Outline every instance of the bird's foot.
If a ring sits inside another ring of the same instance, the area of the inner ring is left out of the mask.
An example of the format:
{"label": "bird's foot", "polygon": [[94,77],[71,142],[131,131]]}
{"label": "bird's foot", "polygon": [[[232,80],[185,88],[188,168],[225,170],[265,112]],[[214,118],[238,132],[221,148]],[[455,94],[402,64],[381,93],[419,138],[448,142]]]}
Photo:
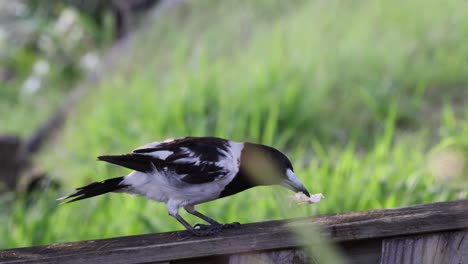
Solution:
{"label": "bird's foot", "polygon": [[222,232],[222,230],[230,229],[234,229],[240,226],[240,222],[232,222],[234,223],[224,224],[195,224],[193,227],[193,231],[189,230],[190,233],[195,236],[205,236],[214,235],[218,234]]}
{"label": "bird's foot", "polygon": [[221,227],[221,229],[233,229],[239,227],[241,224],[238,222],[232,222],[234,223],[222,224],[212,224],[208,225],[204,224],[198,224],[194,225],[194,228],[197,229],[202,230],[211,229],[214,227]]}
{"label": "bird's foot", "polygon": [[222,232],[223,226],[221,225],[204,225],[198,224],[194,226],[199,228],[194,228],[190,230],[188,230],[192,235],[200,237],[205,236],[217,235],[218,234]]}
{"label": "bird's foot", "polygon": [[198,223],[193,226],[194,228],[195,229],[200,230],[204,230],[208,229],[213,225],[201,224]]}
{"label": "bird's foot", "polygon": [[233,229],[239,227],[241,224],[238,222],[232,222],[234,223],[224,224],[222,225],[222,229]]}

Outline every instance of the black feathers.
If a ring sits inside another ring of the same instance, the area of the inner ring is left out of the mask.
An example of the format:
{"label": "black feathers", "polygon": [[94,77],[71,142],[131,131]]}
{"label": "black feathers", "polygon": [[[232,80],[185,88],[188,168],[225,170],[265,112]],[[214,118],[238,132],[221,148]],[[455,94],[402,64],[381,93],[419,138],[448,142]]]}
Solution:
{"label": "black feathers", "polygon": [[97,159],[141,172],[149,173],[157,170],[160,174],[175,178],[182,182],[192,184],[200,184],[210,182],[228,175],[229,171],[216,163],[225,158],[229,144],[228,140],[211,137],[203,137],[199,138],[191,137],[184,138],[160,143],[152,143],[137,149],[130,154],[101,156]]}
{"label": "black feathers", "polygon": [[116,178],[108,179],[104,181],[100,182],[95,182],[85,186],[76,189],[77,191],[71,195],[60,198],[57,200],[62,200],[70,198],[77,197],[65,203],[68,203],[88,198],[96,196],[110,192],[113,192],[123,188],[127,187],[127,185],[121,184],[123,177],[118,177]]}
{"label": "black feathers", "polygon": [[125,154],[123,155],[108,155],[100,156],[99,155],[98,160],[104,161],[117,165],[141,172],[147,172],[151,171],[152,168],[151,159],[148,158],[142,155],[134,154]]}

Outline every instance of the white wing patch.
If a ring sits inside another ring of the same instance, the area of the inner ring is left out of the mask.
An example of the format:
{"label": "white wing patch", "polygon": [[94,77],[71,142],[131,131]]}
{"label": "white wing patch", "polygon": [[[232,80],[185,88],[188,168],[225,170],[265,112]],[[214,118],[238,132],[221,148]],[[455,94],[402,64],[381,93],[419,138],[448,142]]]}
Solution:
{"label": "white wing patch", "polygon": [[188,155],[187,157],[181,158],[174,161],[174,163],[178,163],[180,164],[184,163],[189,164],[200,165],[201,161],[199,156],[194,153],[189,149],[185,147],[180,148],[181,152],[180,153]]}
{"label": "white wing patch", "polygon": [[[145,153],[145,155],[151,156],[157,159],[164,160],[169,156],[173,154],[174,153],[173,151],[165,150],[156,150],[151,152]],[[150,149],[158,147],[161,143],[162,142],[152,142],[139,147],[134,150],[134,152],[139,150]]]}
{"label": "white wing patch", "polygon": [[169,156],[173,154],[173,152],[172,151],[164,150],[157,150],[159,151],[155,151],[147,154],[158,159],[164,160]]}
{"label": "white wing patch", "polygon": [[236,142],[230,141],[229,142],[229,146],[227,150],[228,151],[223,151],[225,156],[226,157],[221,159],[215,164],[219,167],[225,168],[228,171],[232,171],[234,175],[238,173],[241,153],[244,146],[244,145],[245,144]]}
{"label": "white wing patch", "polygon": [[172,162],[182,164],[192,164],[197,166],[200,165],[200,159],[197,157],[187,157],[185,158],[178,159]]}

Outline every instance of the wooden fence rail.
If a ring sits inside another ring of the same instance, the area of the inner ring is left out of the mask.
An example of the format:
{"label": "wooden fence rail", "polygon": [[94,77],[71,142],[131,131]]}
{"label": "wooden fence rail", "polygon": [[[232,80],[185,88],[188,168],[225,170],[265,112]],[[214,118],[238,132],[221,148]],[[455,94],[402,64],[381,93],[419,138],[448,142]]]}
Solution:
{"label": "wooden fence rail", "polygon": [[420,205],[394,209],[389,209],[355,212],[307,218],[246,224],[237,229],[227,231],[219,235],[208,237],[181,237],[175,232],[123,237],[108,239],[57,244],[24,248],[11,249],[0,251],[0,263],[154,263],[245,263],[246,255],[249,259],[266,260],[279,263],[300,263],[307,262],[307,257],[301,250],[310,240],[299,239],[292,230],[307,230],[319,228],[321,234],[330,238],[340,247],[351,263],[424,263],[468,263],[468,200],[457,201]]}

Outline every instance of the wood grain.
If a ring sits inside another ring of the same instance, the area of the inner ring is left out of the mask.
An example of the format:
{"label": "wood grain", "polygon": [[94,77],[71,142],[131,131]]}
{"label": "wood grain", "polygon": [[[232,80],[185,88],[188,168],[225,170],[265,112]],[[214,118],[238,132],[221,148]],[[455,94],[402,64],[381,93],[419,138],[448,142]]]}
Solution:
{"label": "wood grain", "polygon": [[306,255],[303,251],[296,249],[281,249],[283,250],[267,251],[256,253],[246,253],[235,255],[229,256],[229,264],[243,264],[247,263],[270,264],[274,264],[276,263],[281,264],[285,263],[292,264],[296,264],[309,263]]}
{"label": "wood grain", "polygon": [[468,200],[457,201],[420,205],[394,209],[387,209],[347,213],[281,221],[274,221],[246,224],[235,230],[229,230],[217,236],[197,238],[193,237],[182,238],[175,232],[157,234],[123,237],[107,239],[57,244],[0,251],[0,262],[9,263],[22,263],[34,261],[36,263],[137,263],[160,262],[225,255],[231,255],[269,250],[276,250],[306,246],[317,242],[313,237],[309,240],[299,239],[295,234],[308,232],[319,227],[321,235],[331,238],[333,241],[342,243],[362,240],[379,239],[390,237],[457,230],[468,228]]}
{"label": "wood grain", "polygon": [[414,236],[386,239],[383,242],[381,264],[392,264],[396,263],[403,264],[419,264],[434,263],[455,264],[468,263],[468,229],[466,230],[419,235]]}

